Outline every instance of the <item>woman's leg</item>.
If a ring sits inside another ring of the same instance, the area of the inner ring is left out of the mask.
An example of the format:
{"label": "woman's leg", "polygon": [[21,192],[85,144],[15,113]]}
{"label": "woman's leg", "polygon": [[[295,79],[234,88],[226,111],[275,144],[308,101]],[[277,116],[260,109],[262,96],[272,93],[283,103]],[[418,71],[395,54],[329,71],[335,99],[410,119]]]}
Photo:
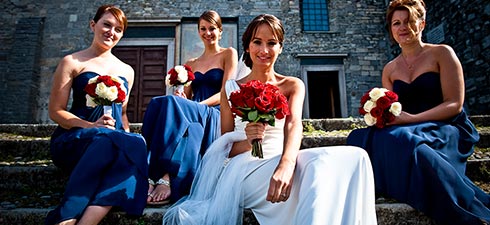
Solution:
{"label": "woman's leg", "polygon": [[88,206],[80,220],[78,224],[76,225],[96,225],[105,217],[112,207],[110,206]]}

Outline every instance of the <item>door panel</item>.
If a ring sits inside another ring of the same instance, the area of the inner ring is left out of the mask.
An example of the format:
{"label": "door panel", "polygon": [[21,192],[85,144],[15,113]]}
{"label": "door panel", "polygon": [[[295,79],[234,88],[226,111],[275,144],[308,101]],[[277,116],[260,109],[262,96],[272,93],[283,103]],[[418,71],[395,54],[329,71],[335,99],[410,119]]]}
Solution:
{"label": "door panel", "polygon": [[165,86],[164,82],[167,69],[167,46],[131,46],[129,47],[114,47],[113,52],[118,58],[132,66],[135,72],[135,77],[133,87],[131,91],[130,98],[127,109],[128,120],[133,123],[141,123],[148,104],[151,99],[156,96],[165,95]]}

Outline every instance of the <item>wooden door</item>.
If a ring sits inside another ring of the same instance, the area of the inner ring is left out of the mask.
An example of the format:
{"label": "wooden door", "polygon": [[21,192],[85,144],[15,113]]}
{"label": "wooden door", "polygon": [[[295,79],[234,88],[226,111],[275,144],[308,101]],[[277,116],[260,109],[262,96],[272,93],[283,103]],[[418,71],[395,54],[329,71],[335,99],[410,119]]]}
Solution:
{"label": "wooden door", "polygon": [[126,46],[124,47],[115,47],[113,50],[113,54],[126,63],[132,66],[135,72],[135,77],[127,109],[128,120],[132,123],[141,123],[148,104],[151,99],[156,96],[165,95],[165,84],[164,82],[167,69],[167,46],[145,46],[141,47],[135,46]]}

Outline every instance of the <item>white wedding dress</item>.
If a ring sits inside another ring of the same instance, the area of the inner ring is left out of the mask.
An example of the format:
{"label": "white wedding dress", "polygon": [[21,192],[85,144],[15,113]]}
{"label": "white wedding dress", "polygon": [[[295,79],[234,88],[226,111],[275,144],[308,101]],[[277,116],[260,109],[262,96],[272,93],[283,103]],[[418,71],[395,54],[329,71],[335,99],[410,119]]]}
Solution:
{"label": "white wedding dress", "polygon": [[[261,225],[373,225],[377,224],[375,205],[374,180],[370,161],[365,151],[360,148],[349,146],[323,147],[300,150],[298,155],[292,190],[289,198],[286,202],[274,203],[266,201],[266,197],[271,176],[277,165],[283,149],[283,137],[284,119],[276,121],[275,127],[268,126],[262,143],[264,155],[264,159],[252,157],[250,152],[246,152],[232,158],[226,158],[233,142],[246,139],[244,131],[245,124],[238,117],[235,121],[235,131],[227,133],[215,141],[208,149],[193,183],[190,195],[182,199],[169,208],[163,218],[163,225],[200,225],[204,224],[219,225],[242,224],[242,209],[251,209]],[[229,80],[226,84],[226,89],[228,93],[239,88],[235,81]]]}

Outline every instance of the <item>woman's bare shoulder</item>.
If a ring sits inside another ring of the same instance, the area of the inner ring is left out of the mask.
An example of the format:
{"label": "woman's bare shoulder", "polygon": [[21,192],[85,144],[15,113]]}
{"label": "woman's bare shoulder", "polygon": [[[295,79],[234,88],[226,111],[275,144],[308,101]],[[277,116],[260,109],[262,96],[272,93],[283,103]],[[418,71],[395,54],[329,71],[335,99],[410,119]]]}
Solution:
{"label": "woman's bare shoulder", "polygon": [[304,83],[300,78],[292,76],[283,75],[279,75],[277,76],[278,80],[278,86],[282,89],[286,91],[284,92],[289,92],[295,90],[301,90],[305,89]]}
{"label": "woman's bare shoulder", "polygon": [[185,64],[191,67],[192,68],[194,68],[194,66],[198,60],[197,56],[196,58],[192,58],[187,60],[184,64]]}

